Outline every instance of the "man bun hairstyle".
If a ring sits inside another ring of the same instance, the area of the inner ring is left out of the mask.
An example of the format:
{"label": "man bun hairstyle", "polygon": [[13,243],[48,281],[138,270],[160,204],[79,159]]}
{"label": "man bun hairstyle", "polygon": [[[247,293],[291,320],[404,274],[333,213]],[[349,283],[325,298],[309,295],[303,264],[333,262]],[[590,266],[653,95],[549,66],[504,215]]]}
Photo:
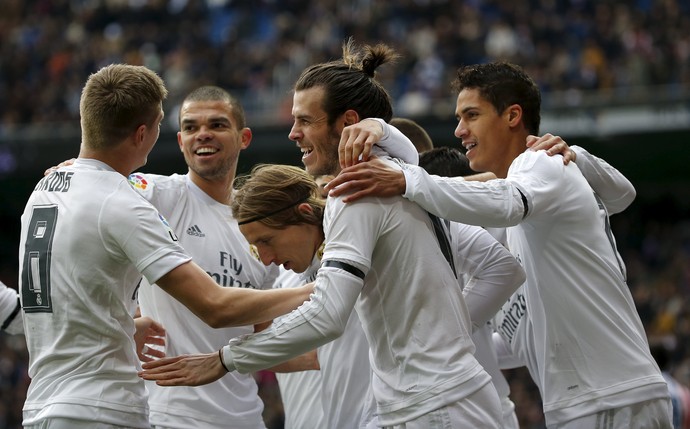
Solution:
{"label": "man bun hairstyle", "polygon": [[387,122],[392,118],[393,113],[391,97],[380,82],[376,79],[378,67],[386,63],[395,61],[398,57],[393,49],[384,44],[378,44],[374,46],[366,45],[359,49],[351,37],[343,43],[343,57],[339,60],[313,65],[303,71],[294,86],[295,91],[306,90],[315,87],[322,87],[325,92],[322,107],[328,116],[328,124],[332,125],[339,116],[348,110],[355,110],[362,119],[374,117],[381,118]]}

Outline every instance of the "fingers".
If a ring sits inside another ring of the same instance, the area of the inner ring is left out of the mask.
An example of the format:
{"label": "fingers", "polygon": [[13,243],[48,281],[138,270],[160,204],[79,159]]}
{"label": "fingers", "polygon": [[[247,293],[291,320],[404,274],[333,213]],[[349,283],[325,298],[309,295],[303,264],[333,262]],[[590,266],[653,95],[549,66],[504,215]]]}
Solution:
{"label": "fingers", "polygon": [[357,164],[359,160],[368,161],[371,154],[371,147],[383,138],[383,130],[381,125],[378,121],[366,119],[355,124],[345,127],[342,132],[339,144],[339,160],[341,168],[346,168]]}
{"label": "fingers", "polygon": [[60,163],[56,166],[53,166],[49,168],[44,171],[44,176],[48,175],[55,171],[59,168],[66,166],[72,165],[75,162],[76,158],[71,158],[71,159],[64,161]]}
{"label": "fingers", "polygon": [[356,170],[352,171],[352,169],[356,169],[360,166],[353,166],[349,172],[342,171],[335,179],[330,182],[327,188],[330,196],[337,196],[345,194],[358,190],[361,185],[360,180],[365,178],[366,170]]}
{"label": "fingers", "polygon": [[361,156],[364,161],[368,160],[371,143],[368,148],[366,145],[367,137],[361,133],[345,132],[345,130],[341,136],[339,147],[340,164],[341,168],[346,168],[356,164]]}
{"label": "fingers", "polygon": [[165,337],[156,335],[150,335],[152,336],[147,336],[145,339],[145,343],[149,345],[164,346],[165,344]]}
{"label": "fingers", "polygon": [[[323,188],[330,193],[334,191],[338,188],[339,189],[342,185],[350,180],[357,179],[359,174],[366,174],[366,166],[363,164],[359,164],[354,166],[348,167],[347,170],[343,170],[334,178],[327,183]],[[338,195],[343,192],[337,191],[333,195]]]}
{"label": "fingers", "polygon": [[563,161],[564,165],[567,165],[569,162],[574,161],[575,161],[575,153],[572,149],[568,148],[564,154],[563,157]]}
{"label": "fingers", "polygon": [[154,361],[143,364],[142,366],[146,371],[150,370],[153,372],[160,371],[160,369],[165,367],[169,365],[172,365],[181,360],[185,356],[175,356],[177,357],[172,357],[159,359]]}

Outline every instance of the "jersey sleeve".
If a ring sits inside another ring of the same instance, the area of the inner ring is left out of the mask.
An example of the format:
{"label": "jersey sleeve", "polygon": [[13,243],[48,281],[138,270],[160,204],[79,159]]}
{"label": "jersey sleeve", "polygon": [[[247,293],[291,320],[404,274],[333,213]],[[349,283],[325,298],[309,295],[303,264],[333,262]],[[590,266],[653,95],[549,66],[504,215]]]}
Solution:
{"label": "jersey sleeve", "polygon": [[180,187],[172,186],[179,176],[176,175],[168,176],[136,172],[127,177],[132,188],[140,195],[150,202],[161,213],[168,217],[174,210],[179,209]]}
{"label": "jersey sleeve", "polygon": [[265,330],[258,333],[242,336],[231,340],[229,344],[223,348],[222,359],[229,371],[236,370],[241,373],[248,373],[273,366],[314,349],[339,337],[344,331],[363,284],[360,278],[343,269],[322,266],[317,276],[314,291],[309,300]]}
{"label": "jersey sleeve", "polygon": [[577,154],[576,164],[589,184],[601,199],[609,214],[614,214],[619,213],[626,209],[636,197],[636,190],[630,181],[619,171],[605,161],[591,154],[583,148],[578,146],[569,147]]}
{"label": "jersey sleeve", "polygon": [[410,165],[404,165],[403,170],[407,184],[404,197],[418,204],[424,209],[441,218],[463,223],[488,227],[504,227],[516,225],[524,218],[526,205],[524,196],[513,183],[504,179],[497,179],[486,182],[466,181],[459,177],[450,178],[430,175],[421,167]]}
{"label": "jersey sleeve", "polygon": [[103,208],[99,218],[99,226],[103,242],[110,251],[117,256],[128,259],[147,279],[150,283],[154,283],[161,277],[176,267],[192,259],[179,244],[177,237],[165,218],[147,201],[130,189],[124,189],[120,188],[118,192],[113,193]]}
{"label": "jersey sleeve", "polygon": [[475,331],[492,319],[503,304],[519,287],[526,279],[525,272],[512,254],[501,244],[482,228],[475,226],[453,223],[451,230],[456,267],[460,273],[466,274],[469,278],[463,289],[463,295],[470,313],[473,329]]}
{"label": "jersey sleeve", "polygon": [[376,146],[385,154],[393,158],[399,159],[408,164],[418,165],[419,161],[419,154],[416,148],[409,138],[396,128],[383,120],[378,118],[367,118],[378,121],[384,129],[384,135],[380,141],[374,146],[374,154],[377,154]]}

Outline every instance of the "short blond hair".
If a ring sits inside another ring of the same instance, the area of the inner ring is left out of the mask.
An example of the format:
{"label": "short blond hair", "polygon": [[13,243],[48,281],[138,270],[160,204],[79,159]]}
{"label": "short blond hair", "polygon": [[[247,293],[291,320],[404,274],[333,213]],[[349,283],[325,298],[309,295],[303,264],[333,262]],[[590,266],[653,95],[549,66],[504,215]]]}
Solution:
{"label": "short blond hair", "polygon": [[118,144],[141,125],[152,125],[160,113],[161,105],[168,93],[163,81],[156,73],[146,67],[122,64],[111,64],[90,75],[82,91],[80,102],[80,109],[83,145],[92,149],[102,149],[112,147]]}

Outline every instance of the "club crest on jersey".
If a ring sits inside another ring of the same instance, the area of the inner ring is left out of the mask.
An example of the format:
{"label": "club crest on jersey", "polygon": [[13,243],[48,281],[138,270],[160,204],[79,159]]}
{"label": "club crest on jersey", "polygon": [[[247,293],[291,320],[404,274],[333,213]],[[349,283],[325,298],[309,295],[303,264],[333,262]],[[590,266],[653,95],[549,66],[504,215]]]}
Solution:
{"label": "club crest on jersey", "polygon": [[256,259],[260,261],[261,259],[258,250],[255,245],[251,244],[250,243],[249,248],[250,252]]}
{"label": "club crest on jersey", "polygon": [[144,190],[148,187],[148,183],[144,176],[143,175],[134,173],[135,174],[130,174],[128,178],[129,182],[133,187],[137,189]]}
{"label": "club crest on jersey", "polygon": [[166,219],[159,213],[158,214],[159,218],[161,221],[165,226],[167,230],[169,235],[173,241],[178,241],[178,238],[172,229],[170,225]]}

